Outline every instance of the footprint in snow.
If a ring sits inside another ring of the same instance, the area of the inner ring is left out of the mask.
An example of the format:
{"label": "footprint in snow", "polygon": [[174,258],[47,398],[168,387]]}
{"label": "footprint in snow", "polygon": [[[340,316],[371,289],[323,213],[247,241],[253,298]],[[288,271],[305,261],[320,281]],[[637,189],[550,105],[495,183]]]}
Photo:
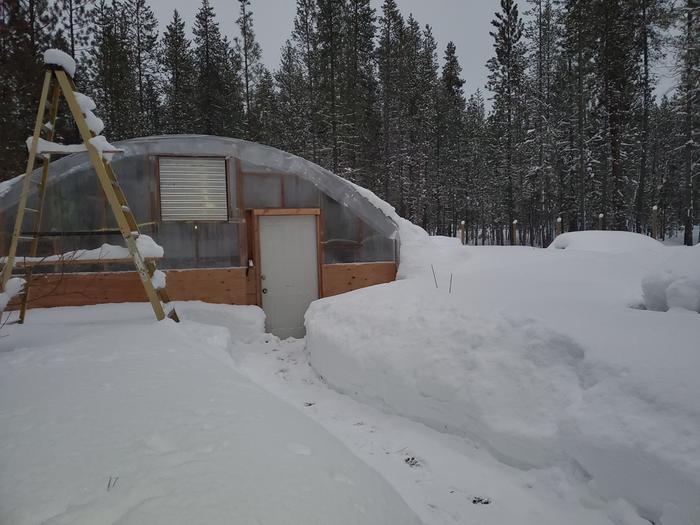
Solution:
{"label": "footprint in snow", "polygon": [[287,443],[287,449],[291,452],[298,455],[309,456],[313,454],[311,448],[305,445],[294,442]]}

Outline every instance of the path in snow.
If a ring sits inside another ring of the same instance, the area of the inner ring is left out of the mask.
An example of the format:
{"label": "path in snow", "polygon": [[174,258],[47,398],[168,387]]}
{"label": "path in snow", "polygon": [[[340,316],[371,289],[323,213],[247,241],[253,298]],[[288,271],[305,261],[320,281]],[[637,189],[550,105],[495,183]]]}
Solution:
{"label": "path in snow", "polygon": [[382,412],[329,389],[310,367],[303,340],[280,340],[269,334],[259,334],[253,325],[241,326],[235,312],[208,305],[203,308],[177,306],[185,318],[229,327],[232,337],[230,351],[237,368],[248,374],[253,380],[316,421],[364,461],[383,475],[426,524],[444,525],[469,523],[492,524],[513,523],[539,525],[544,523],[647,525],[624,501],[605,502],[592,495],[578,472],[565,472],[557,467],[526,471],[504,465],[472,441],[439,432],[405,418]]}

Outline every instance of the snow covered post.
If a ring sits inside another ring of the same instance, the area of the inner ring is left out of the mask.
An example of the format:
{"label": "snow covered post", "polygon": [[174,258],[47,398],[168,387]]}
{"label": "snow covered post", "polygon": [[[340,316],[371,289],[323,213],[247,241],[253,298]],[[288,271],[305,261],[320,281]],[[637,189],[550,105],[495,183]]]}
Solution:
{"label": "snow covered post", "polygon": [[557,236],[561,234],[562,232],[562,219],[561,217],[557,217],[555,224],[555,236]]}
{"label": "snow covered post", "polygon": [[518,244],[517,231],[517,226],[518,222],[516,218],[512,223],[511,228],[511,245],[516,245]]}
{"label": "snow covered post", "polygon": [[459,237],[462,245],[466,244],[466,229],[465,224],[466,224],[464,220],[462,220],[458,229],[459,233]]}
{"label": "snow covered post", "polygon": [[655,205],[652,208],[652,236],[654,239],[658,239],[658,207],[659,206]]}
{"label": "snow covered post", "polygon": [[599,230],[603,230],[603,224],[604,214],[602,213],[601,212],[598,216],[598,228]]}

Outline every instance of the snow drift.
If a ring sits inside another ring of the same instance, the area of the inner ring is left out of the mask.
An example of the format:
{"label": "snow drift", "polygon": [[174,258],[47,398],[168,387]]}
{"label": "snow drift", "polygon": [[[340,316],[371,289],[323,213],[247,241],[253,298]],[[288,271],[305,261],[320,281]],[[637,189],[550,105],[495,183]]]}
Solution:
{"label": "snow drift", "polygon": [[418,524],[418,520],[387,482],[310,419],[250,382],[235,370],[227,350],[229,330],[185,320],[191,317],[226,321],[234,334],[261,336],[264,316],[258,308],[189,304],[177,306],[184,319],[180,324],[150,321],[146,303],[31,311],[31,329],[8,325],[0,344],[0,522],[15,525],[49,523],[53,525],[109,523],[138,524],[206,523],[327,524],[388,523],[399,525]]}
{"label": "snow drift", "polygon": [[610,253],[621,253],[648,250],[658,250],[663,248],[663,244],[650,237],[636,233],[619,231],[581,231],[579,232],[569,232],[558,235],[550,245],[549,249],[566,249]]}
{"label": "snow drift", "polygon": [[[557,463],[590,477],[591,487],[612,500],[621,497],[633,503],[644,517],[662,525],[700,524],[700,414],[699,353],[700,324],[695,316],[668,316],[629,307],[642,303],[641,278],[672,253],[654,240],[640,235],[615,232],[580,232],[555,243],[568,248],[541,250],[524,247],[463,247],[453,239],[430,238],[399,221],[402,243],[400,281],[316,301],[306,314],[307,346],[313,368],[334,388],[388,412],[406,416],[442,431],[473,437],[503,461],[518,467],[540,467]],[[377,204],[388,215],[395,213],[388,205]]]}
{"label": "snow drift", "polygon": [[700,313],[700,244],[693,247],[681,247],[673,249],[673,254],[662,263],[646,275],[642,281],[642,285],[645,307],[650,310],[665,311],[672,309],[683,309]]}

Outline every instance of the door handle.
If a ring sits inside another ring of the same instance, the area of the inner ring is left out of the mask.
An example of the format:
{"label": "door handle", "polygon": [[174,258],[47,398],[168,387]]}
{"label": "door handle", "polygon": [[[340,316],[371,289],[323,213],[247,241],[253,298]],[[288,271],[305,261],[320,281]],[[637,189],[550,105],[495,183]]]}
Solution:
{"label": "door handle", "polygon": [[267,294],[267,290],[268,292],[267,288],[263,288],[262,291],[263,294]]}

